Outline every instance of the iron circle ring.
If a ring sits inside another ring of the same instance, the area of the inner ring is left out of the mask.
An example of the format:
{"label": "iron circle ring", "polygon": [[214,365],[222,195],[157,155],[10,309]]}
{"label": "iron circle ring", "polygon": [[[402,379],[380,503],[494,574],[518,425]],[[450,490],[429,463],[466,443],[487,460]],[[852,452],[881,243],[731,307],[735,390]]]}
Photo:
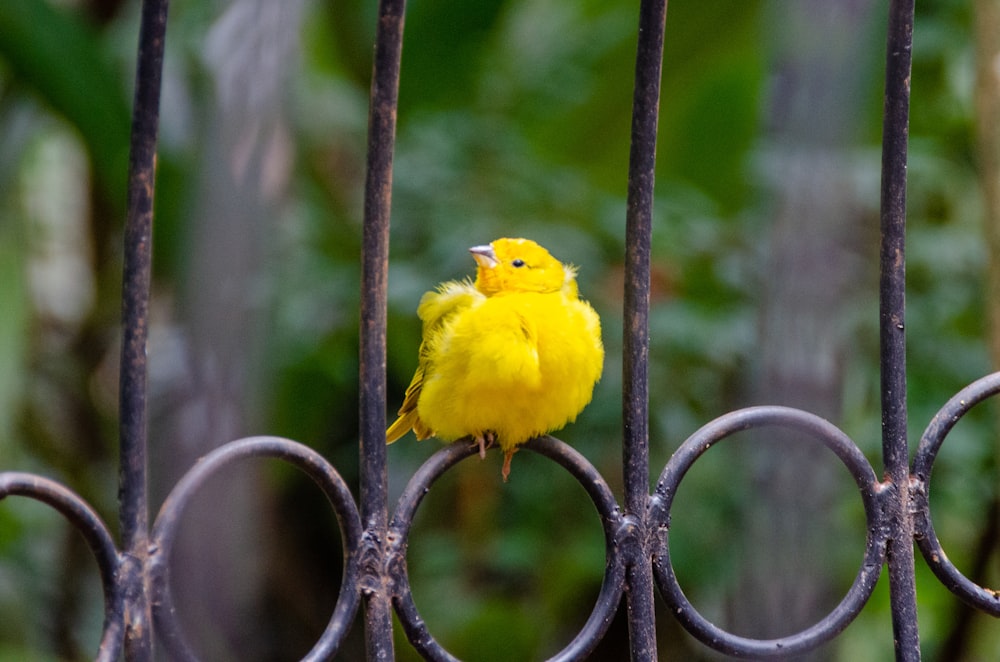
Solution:
{"label": "iron circle ring", "polygon": [[105,609],[102,635],[96,660],[100,662],[110,662],[118,659],[123,643],[122,588],[118,580],[120,560],[114,541],[107,527],[93,509],[73,491],[50,479],[33,474],[20,472],[2,472],[0,476],[0,500],[13,495],[26,497],[45,503],[60,513],[76,529],[81,533],[97,562],[101,578],[105,604]]}
{"label": "iron circle ring", "polygon": [[980,586],[961,573],[946,555],[935,532],[929,506],[929,482],[936,457],[947,435],[963,416],[976,405],[988,398],[1000,393],[1000,371],[981,378],[961,390],[946,403],[931,420],[922,436],[913,461],[911,491],[915,506],[914,534],[918,547],[931,569],[938,578],[952,593],[971,606],[994,616],[1000,616],[1000,592]]}
{"label": "iron circle ring", "polygon": [[[605,572],[600,591],[588,620],[570,643],[548,660],[561,662],[584,658],[594,649],[607,631],[617,610],[624,588],[625,563],[614,541],[624,519],[608,484],[597,470],[584,456],[567,444],[551,436],[533,438],[520,447],[542,455],[560,464],[581,484],[593,501],[603,524],[607,549]],[[458,660],[438,643],[429,632],[414,603],[406,566],[407,541],[415,512],[433,483],[449,469],[477,452],[477,447],[464,438],[448,445],[431,456],[412,477],[400,497],[389,528],[390,573],[394,578],[394,607],[409,641],[426,659],[452,662]]]}
{"label": "iron circle ring", "polygon": [[[745,408],[726,414],[705,425],[688,438],[671,457],[660,476],[651,504],[651,525],[656,541],[653,563],[654,575],[663,596],[680,622],[692,635],[713,649],[737,657],[771,658],[799,654],[810,650],[838,634],[856,617],[869,598],[879,577],[885,554],[885,530],[879,496],[883,489],[866,457],[852,440],[836,426],[820,417],[798,409],[774,406]],[[671,506],[681,480],[696,460],[717,442],[740,431],[767,426],[788,427],[798,430],[819,441],[836,454],[850,472],[861,493],[867,523],[866,548],[861,567],[845,597],[829,614],[805,630],[777,639],[756,639],[735,635],[712,623],[696,610],[680,588],[670,558],[668,533]]]}
{"label": "iron circle ring", "polygon": [[220,469],[237,461],[253,457],[278,459],[288,462],[308,475],[324,493],[334,510],[340,527],[345,559],[342,583],[333,613],[322,635],[302,660],[327,660],[338,650],[350,628],[360,603],[360,595],[357,588],[360,574],[358,560],[362,530],[360,517],[349,488],[336,470],[320,454],[303,444],[279,437],[259,436],[233,441],[217,448],[199,460],[178,482],[162,505],[152,530],[150,545],[150,569],[153,613],[158,632],[174,659],[194,661],[197,657],[187,644],[177,619],[169,582],[169,559],[181,517],[189,501],[201,485]]}

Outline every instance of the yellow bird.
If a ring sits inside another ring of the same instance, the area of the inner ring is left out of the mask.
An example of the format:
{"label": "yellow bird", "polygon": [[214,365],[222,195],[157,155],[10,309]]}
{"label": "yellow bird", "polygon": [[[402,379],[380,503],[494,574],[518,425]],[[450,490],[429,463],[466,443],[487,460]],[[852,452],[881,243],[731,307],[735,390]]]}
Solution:
{"label": "yellow bird", "polygon": [[509,477],[511,459],[518,446],[535,437],[557,430],[574,420],[591,399],[594,386],[602,374],[604,354],[598,314],[578,296],[575,267],[562,264],[536,243],[526,239],[501,238],[488,245],[469,248],[477,264],[476,280],[448,281],[422,297],[417,312],[424,325],[418,365],[396,420],[387,430],[387,443],[392,443],[413,429],[418,440],[433,436],[449,442],[471,435],[484,457],[486,448],[496,442],[504,453],[503,480]]}

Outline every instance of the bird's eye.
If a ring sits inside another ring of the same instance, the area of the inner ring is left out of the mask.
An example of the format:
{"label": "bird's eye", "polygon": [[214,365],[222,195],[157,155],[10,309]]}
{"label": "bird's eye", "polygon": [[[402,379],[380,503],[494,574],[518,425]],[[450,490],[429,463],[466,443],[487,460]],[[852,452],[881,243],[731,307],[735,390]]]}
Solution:
{"label": "bird's eye", "polygon": [[513,266],[518,268],[524,266],[525,264],[524,260],[520,259],[516,259],[511,262]]}

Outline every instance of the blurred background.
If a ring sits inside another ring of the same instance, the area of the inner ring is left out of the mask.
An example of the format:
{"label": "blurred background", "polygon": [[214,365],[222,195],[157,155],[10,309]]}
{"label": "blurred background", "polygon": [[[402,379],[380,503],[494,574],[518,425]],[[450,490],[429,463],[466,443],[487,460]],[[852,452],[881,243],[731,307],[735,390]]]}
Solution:
{"label": "blurred background", "polygon": [[[878,202],[886,3],[871,0],[671,2],[667,18],[653,239],[650,375],[652,480],[684,439],[708,421],[737,407],[766,403],[803,407],[842,426],[881,474],[878,356]],[[166,48],[154,231],[155,268],[149,348],[152,515],[181,475],[209,449],[249,434],[285,435],[323,452],[357,492],[357,370],[359,266],[368,92],[376,1],[213,0],[172,3]],[[592,405],[560,435],[600,469],[621,501],[621,320],[626,176],[638,3],[601,0],[413,0],[408,8],[399,106],[389,279],[389,415],[396,410],[417,362],[419,296],[437,283],[473,272],[467,248],[503,236],[528,236],[580,268],[581,291],[601,313],[608,359]],[[36,471],[80,492],[117,531],[117,367],[127,147],[139,2],[116,0],[3,0],[0,26],[0,470]],[[995,368],[999,290],[989,285],[998,214],[997,1],[926,0],[917,6],[910,134],[908,266],[909,407],[912,447],[937,409],[958,389]],[[465,461],[437,482],[418,512],[407,554],[415,600],[433,635],[457,656],[472,660],[541,660],[564,647],[586,620],[604,575],[604,540],[597,514],[580,486],[552,463],[527,451],[516,456],[510,483],[499,481],[500,455]],[[702,614],[738,634],[774,638],[818,621],[843,597],[862,561],[865,528],[860,498],[848,472],[820,445],[777,430],[758,430],[714,446],[684,479],[673,510],[671,552],[683,589]],[[305,653],[326,626],[338,590],[342,552],[336,522],[318,489],[289,467],[260,461],[233,467],[204,488],[186,513],[172,567],[178,610],[195,647],[206,660],[293,660]],[[80,537],[51,510],[23,498],[0,503],[0,660],[90,660],[100,639],[101,597],[96,568]],[[931,486],[935,526],[952,561],[984,586],[997,586],[997,411],[984,403],[955,427],[939,457]],[[998,624],[966,609],[936,581],[918,556],[917,583],[923,654],[930,660],[992,660],[1000,643]],[[806,659],[890,660],[893,648],[886,576],[864,611],[842,636]],[[409,438],[389,448],[391,504],[438,443]],[[659,600],[658,647],[663,659],[720,659],[682,631]],[[627,659],[627,629],[621,613],[593,659]],[[340,659],[364,659],[359,618]],[[397,628],[397,657],[417,659]]]}

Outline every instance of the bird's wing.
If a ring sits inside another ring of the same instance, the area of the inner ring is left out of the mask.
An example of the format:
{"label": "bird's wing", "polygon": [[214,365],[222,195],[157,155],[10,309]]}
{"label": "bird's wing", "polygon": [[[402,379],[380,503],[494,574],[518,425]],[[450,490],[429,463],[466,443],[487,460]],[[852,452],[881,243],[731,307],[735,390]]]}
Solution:
{"label": "bird's wing", "polygon": [[386,441],[388,445],[405,435],[410,429],[414,429],[418,439],[423,439],[431,435],[432,431],[426,429],[421,422],[417,413],[417,404],[423,383],[424,371],[422,364],[417,369],[413,378],[406,391],[404,401],[398,412],[398,417],[389,427],[386,432]]}
{"label": "bird's wing", "polygon": [[398,412],[398,417],[386,431],[387,443],[392,443],[413,429],[419,441],[435,433],[425,425],[418,416],[417,407],[424,380],[425,374],[433,373],[434,367],[430,352],[433,340],[442,330],[449,319],[486,298],[468,281],[450,281],[440,285],[437,291],[425,293],[418,307],[418,316],[423,322],[422,341],[419,352],[419,362],[413,378],[405,393],[404,401]]}
{"label": "bird's wing", "polygon": [[461,281],[451,281],[441,284],[436,291],[426,293],[422,298],[417,310],[418,317],[423,321],[423,338],[425,342],[449,317],[471,307],[474,303],[484,300],[485,296],[477,290],[469,279]]}

